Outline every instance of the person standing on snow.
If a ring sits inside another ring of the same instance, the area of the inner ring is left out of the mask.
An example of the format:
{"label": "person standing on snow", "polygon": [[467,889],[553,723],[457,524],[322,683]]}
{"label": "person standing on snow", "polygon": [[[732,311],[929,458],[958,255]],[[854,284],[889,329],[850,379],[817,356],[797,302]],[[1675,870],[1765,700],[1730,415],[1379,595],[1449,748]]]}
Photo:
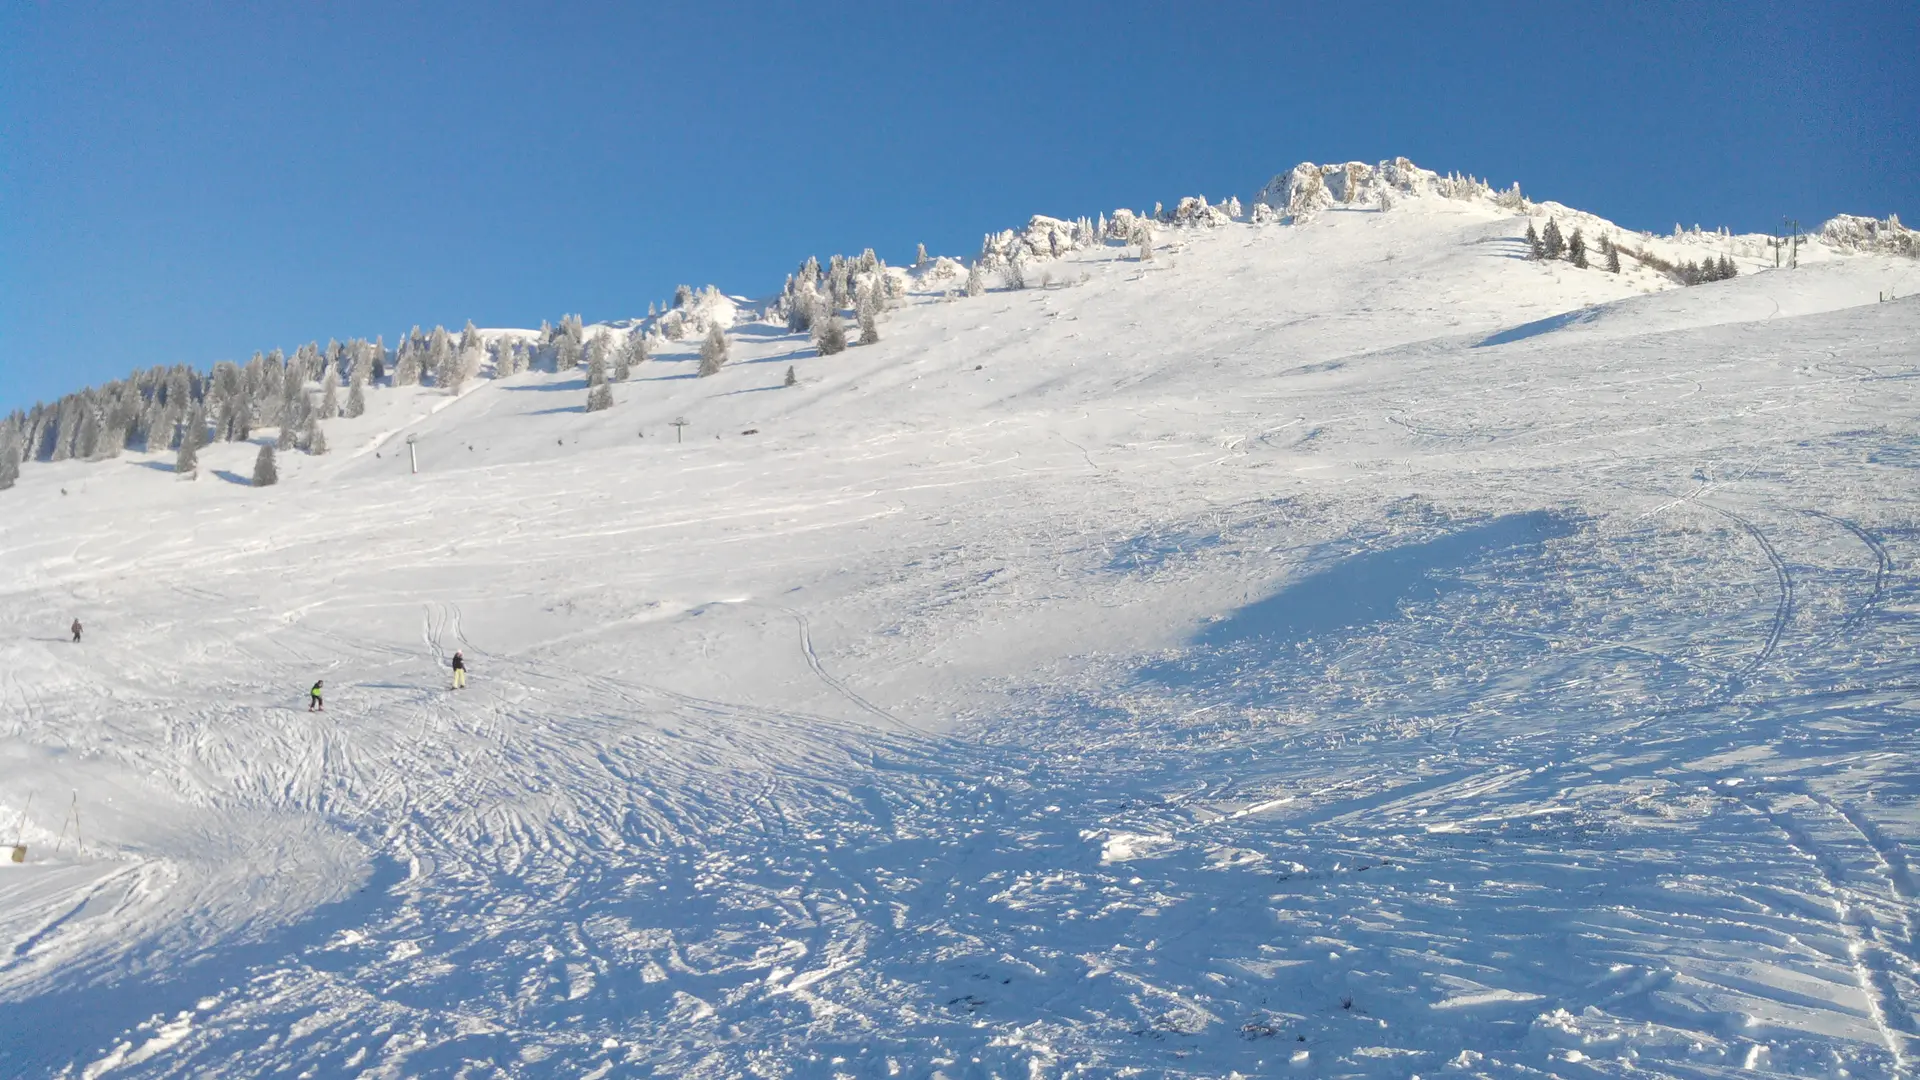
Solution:
{"label": "person standing on snow", "polygon": [[456,651],[452,658],[451,665],[453,673],[453,689],[466,688],[466,668],[461,651]]}
{"label": "person standing on snow", "polygon": [[309,711],[325,711],[322,696],[323,680],[316,680],[310,691],[310,698]]}
{"label": "person standing on snow", "polygon": [[72,623],[70,628],[71,630],[73,643],[80,643],[82,638],[82,624],[77,617]]}

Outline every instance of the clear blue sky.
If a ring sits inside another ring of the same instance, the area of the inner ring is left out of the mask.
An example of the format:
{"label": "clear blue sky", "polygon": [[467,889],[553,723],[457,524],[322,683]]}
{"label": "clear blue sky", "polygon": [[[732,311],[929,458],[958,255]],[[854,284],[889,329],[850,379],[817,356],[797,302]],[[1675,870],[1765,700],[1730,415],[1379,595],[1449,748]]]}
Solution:
{"label": "clear blue sky", "polygon": [[327,337],[394,335],[415,324],[533,325],[575,311],[592,320],[638,314],[682,281],[756,295],[773,290],[804,256],[871,247],[897,263],[921,240],[937,253],[972,254],[981,234],[1044,212],[1071,216],[1192,194],[1245,196],[1292,163],[1405,155],[1432,169],[1469,171],[1648,229],[1680,222],[1766,230],[1787,213],[1811,223],[1841,211],[1920,217],[1920,9],[1913,3],[1176,4],[960,3],[499,5],[487,3],[110,4],[0,0],[0,410],[153,364],[210,362]]}

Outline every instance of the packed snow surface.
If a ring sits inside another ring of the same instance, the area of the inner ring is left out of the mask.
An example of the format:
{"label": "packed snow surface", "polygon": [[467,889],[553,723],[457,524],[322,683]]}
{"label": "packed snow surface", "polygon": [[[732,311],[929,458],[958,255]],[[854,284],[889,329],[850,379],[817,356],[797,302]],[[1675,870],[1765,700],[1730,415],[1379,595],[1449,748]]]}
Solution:
{"label": "packed snow surface", "polygon": [[[0,500],[0,824],[19,830],[26,861],[0,863],[0,1074],[77,1076],[1053,1077],[1910,1075],[1918,1060],[1920,748],[1920,305],[1913,261],[1858,253],[1687,289],[1520,258],[1525,220],[1485,204],[1408,198],[1384,213],[1329,208],[1296,224],[1160,230],[1153,262],[1116,243],[1048,261],[1050,285],[950,301],[918,294],[885,318],[882,342],[825,358],[782,327],[740,316],[727,369],[695,379],[697,337],[664,348],[590,415],[580,372],[374,392],[367,416],[330,422],[331,455],[283,455],[279,487],[246,487],[253,446],[209,446],[191,484],[157,456],[31,466]],[[465,652],[472,687],[449,691],[452,652]],[[324,677],[326,712],[308,712],[304,692]]]}

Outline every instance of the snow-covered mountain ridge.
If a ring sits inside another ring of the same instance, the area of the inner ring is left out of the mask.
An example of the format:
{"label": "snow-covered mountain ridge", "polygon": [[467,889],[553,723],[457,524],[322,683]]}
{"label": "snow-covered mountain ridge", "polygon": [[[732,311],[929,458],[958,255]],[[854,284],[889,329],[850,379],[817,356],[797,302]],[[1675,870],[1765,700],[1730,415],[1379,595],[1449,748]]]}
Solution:
{"label": "snow-covered mountain ridge", "polygon": [[[1515,185],[1500,191],[1476,177],[1438,174],[1398,157],[1377,163],[1301,164],[1272,178],[1245,212],[1236,197],[1216,205],[1193,195],[1147,214],[1125,209],[1071,221],[1036,214],[1023,229],[989,233],[972,261],[922,255],[911,268],[888,267],[869,251],[854,261],[808,262],[777,297],[759,304],[709,286],[696,291],[683,286],[671,304],[649,305],[649,315],[594,324],[610,343],[639,331],[655,340],[678,341],[745,320],[811,324],[811,310],[796,318],[794,308],[833,303],[843,312],[855,304],[853,279],[872,277],[888,305],[911,294],[950,297],[975,295],[992,285],[1053,287],[1052,262],[1075,252],[1131,246],[1140,252],[1152,247],[1154,229],[1297,226],[1330,211],[1390,212],[1396,199],[1456,201],[1587,234],[1606,248],[1621,240],[1628,270],[1653,270],[1633,278],[1640,289],[1694,283],[1692,265],[1724,258],[1748,271],[1857,253],[1920,256],[1920,236],[1898,222],[1843,215],[1783,252],[1780,238],[1674,228],[1670,237],[1628,233],[1603,218],[1554,203],[1534,203]],[[129,378],[0,418],[0,490],[11,485],[19,457],[27,462],[117,456],[124,448],[175,449],[197,410],[214,430],[197,438],[230,440],[262,426],[300,429],[280,444],[307,447],[310,428],[344,408],[356,412],[361,406],[322,399],[330,385],[433,382],[455,390],[466,375],[448,376],[449,368],[507,376],[532,365],[561,366],[553,328],[496,330],[477,335],[471,324],[456,346],[413,329],[394,350],[366,341],[312,343],[295,352],[293,365],[281,353],[259,354],[224,377],[183,367],[137,371]],[[579,353],[584,356],[586,328],[563,320]],[[306,383],[301,401],[288,388]]]}
{"label": "snow-covered mountain ridge", "polygon": [[[29,464],[0,507],[0,813],[26,847],[0,866],[0,1074],[88,1076],[1264,1077],[1277,1076],[1906,1075],[1916,1054],[1915,753],[1920,536],[1920,262],[1814,240],[1791,271],[1738,236],[1636,236],[1548,203],[1516,211],[1478,183],[1289,211],[1308,183],[1246,209],[1205,201],[993,234],[982,257],[893,268],[855,256],[758,302],[691,288],[668,312],[618,322],[424,337],[405,363],[461,385],[362,383],[360,415],[321,418],[327,453],[282,452],[275,486],[248,482],[272,424],[200,448],[192,482],[168,447]],[[1680,264],[1729,257],[1740,275],[1691,287],[1632,257],[1616,272],[1530,256],[1525,231],[1552,222]],[[207,379],[235,404],[322,409],[328,387],[259,364]],[[819,325],[867,316],[878,339],[833,353]],[[446,664],[458,649],[474,682],[452,692]],[[608,407],[588,410],[596,354]]]}

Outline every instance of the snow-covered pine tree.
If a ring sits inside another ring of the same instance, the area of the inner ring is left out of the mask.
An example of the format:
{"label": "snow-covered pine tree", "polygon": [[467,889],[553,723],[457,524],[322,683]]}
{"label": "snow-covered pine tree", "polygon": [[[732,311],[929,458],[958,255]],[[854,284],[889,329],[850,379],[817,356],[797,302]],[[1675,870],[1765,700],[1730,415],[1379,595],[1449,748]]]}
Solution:
{"label": "snow-covered pine tree", "polygon": [[[585,409],[589,412],[603,411],[612,407],[613,399],[608,377],[607,355],[604,349],[596,347],[589,350],[587,382],[589,391]],[[602,337],[596,336],[594,345],[599,346]]]}
{"label": "snow-covered pine tree", "polygon": [[369,381],[375,385],[387,374],[388,361],[383,335],[377,335],[376,339],[371,348],[371,364],[369,372]]}
{"label": "snow-covered pine tree", "polygon": [[[21,438],[14,425],[10,424],[0,429],[0,490],[11,488],[17,481],[23,456],[21,448]],[[792,375],[790,367],[789,380]]]}
{"label": "snow-covered pine tree", "polygon": [[1529,253],[1528,258],[1535,260],[1544,259],[1545,255],[1544,248],[1539,234],[1531,220],[1529,220],[1525,237]]}
{"label": "snow-covered pine tree", "polygon": [[579,365],[581,356],[580,343],[569,335],[562,334],[555,339],[555,371],[571,371]]}
{"label": "snow-covered pine tree", "polygon": [[1008,288],[1014,290],[1025,290],[1028,286],[1027,269],[1024,244],[1016,242],[1008,258],[1005,270],[1005,283]]}
{"label": "snow-covered pine tree", "polygon": [[262,445],[257,455],[252,476],[252,485],[256,487],[272,486],[278,482],[275,448],[271,445]]}
{"label": "snow-covered pine tree", "polygon": [[356,374],[356,378],[350,386],[344,413],[347,418],[354,418],[363,415],[366,407],[364,389],[365,385],[364,378]]}
{"label": "snow-covered pine tree", "polygon": [[322,372],[321,377],[323,390],[317,413],[319,419],[331,419],[339,414],[338,383],[330,363]]}
{"label": "snow-covered pine tree", "polygon": [[916,260],[914,264],[915,268],[924,267],[930,261],[924,242],[917,244]]}
{"label": "snow-covered pine tree", "polygon": [[1151,225],[1142,221],[1137,228],[1134,235],[1134,242],[1138,244],[1139,250],[1138,262],[1153,262],[1153,239]]}
{"label": "snow-covered pine tree", "polygon": [[[786,371],[783,383],[783,387],[792,387],[798,382],[794,366],[790,365]],[[7,485],[4,483],[0,483],[0,488]],[[0,464],[0,468],[4,468],[4,464]],[[0,476],[5,475],[0,472]]]}
{"label": "snow-covered pine tree", "polygon": [[824,309],[815,312],[813,324],[813,336],[818,353],[823,356],[836,354],[845,350],[847,346],[845,328],[836,310]]}
{"label": "snow-covered pine tree", "polygon": [[611,365],[613,348],[610,336],[605,330],[601,330],[588,342],[586,350],[590,369],[597,362],[604,381]]}
{"label": "snow-covered pine tree", "polygon": [[984,276],[980,262],[976,259],[969,266],[965,287],[965,294],[969,297],[977,297],[983,294],[985,290]]}
{"label": "snow-covered pine tree", "polygon": [[205,440],[206,419],[204,413],[196,409],[190,415],[181,437],[176,457],[175,472],[180,475],[193,475],[197,470],[197,453]]}
{"label": "snow-covered pine tree", "polygon": [[859,314],[860,337],[858,341],[859,345],[869,345],[878,343],[881,338],[877,327],[877,315],[870,311],[864,311]]}
{"label": "snow-covered pine tree", "polygon": [[700,349],[699,377],[706,377],[717,374],[728,361],[729,346],[725,333],[717,322],[711,325]]}
{"label": "snow-covered pine tree", "polygon": [[1392,205],[1392,201],[1387,184],[1382,184],[1379,189],[1377,195],[1377,201],[1378,211],[1383,213],[1391,209]]}
{"label": "snow-covered pine tree", "polygon": [[303,439],[306,453],[313,456],[323,455],[329,452],[323,426],[317,418],[310,417]]}
{"label": "snow-covered pine tree", "polygon": [[1545,258],[1551,260],[1559,260],[1566,251],[1565,241],[1555,219],[1550,218],[1542,235],[1542,248]]}
{"label": "snow-covered pine tree", "polygon": [[1567,242],[1568,260],[1577,268],[1586,269],[1589,265],[1586,252],[1586,243],[1581,229],[1576,226]]}
{"label": "snow-covered pine tree", "polygon": [[1729,256],[1721,255],[1719,267],[1721,280],[1727,280],[1738,276],[1738,269]]}
{"label": "snow-covered pine tree", "polygon": [[1609,272],[1617,274],[1621,272],[1621,265],[1617,246],[1609,242],[1606,246],[1605,269]]}

